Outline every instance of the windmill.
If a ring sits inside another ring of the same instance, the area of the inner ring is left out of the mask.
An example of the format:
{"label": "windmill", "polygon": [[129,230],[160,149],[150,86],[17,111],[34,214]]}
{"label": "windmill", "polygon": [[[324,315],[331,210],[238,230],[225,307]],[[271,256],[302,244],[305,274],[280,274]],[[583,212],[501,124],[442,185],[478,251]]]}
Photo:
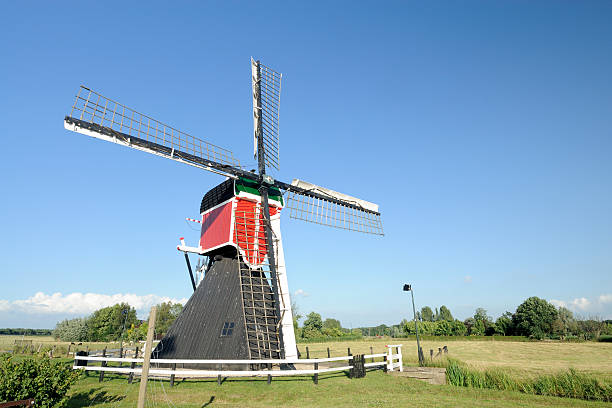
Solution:
{"label": "windmill", "polygon": [[[280,226],[280,213],[288,211],[291,218],[347,230],[379,235],[383,235],[378,205],[297,179],[287,183],[274,179],[268,171],[272,169],[279,170],[279,112],[282,75],[259,62],[251,59],[252,78],[254,134],[254,152],[258,165],[257,171],[243,169],[232,152],[192,136],[135,111],[84,86],[80,87],[71,111],[63,122],[66,129],[89,136],[147,152],[224,176],[226,180],[206,193],[200,205],[201,220],[192,220],[202,225],[198,246],[188,246],[182,237],[177,249],[184,253],[194,292],[181,313],[157,347],[158,358],[238,359],[298,359]],[[192,271],[188,253],[208,258],[196,267],[197,283]]]}

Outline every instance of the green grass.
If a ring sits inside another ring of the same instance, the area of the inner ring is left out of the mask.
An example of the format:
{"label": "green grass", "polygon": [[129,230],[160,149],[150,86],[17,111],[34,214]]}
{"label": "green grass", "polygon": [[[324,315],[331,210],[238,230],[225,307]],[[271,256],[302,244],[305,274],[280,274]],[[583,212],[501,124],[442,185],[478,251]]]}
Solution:
{"label": "green grass", "polygon": [[[377,371],[370,372],[363,379],[350,379],[342,374],[321,376],[318,385],[314,385],[309,377],[274,379],[271,385],[266,384],[266,379],[229,379],[218,387],[216,380],[184,381],[171,388],[168,381],[150,380],[147,393],[147,406],[200,407],[208,406],[251,407],[311,407],[315,406],[328,407],[388,407],[459,407],[463,406],[472,408],[491,407],[606,407],[606,403],[525,394],[514,391],[503,391],[457,387],[449,385],[434,386],[413,379],[393,376]],[[129,386],[124,378],[105,379],[101,384],[93,375],[81,379],[72,389],[68,407],[134,407],[137,401],[139,384],[137,380]]]}
{"label": "green grass", "polygon": [[[343,374],[321,376],[320,385],[314,385],[308,377],[276,379],[268,386],[264,379],[229,379],[221,386],[216,386],[216,380],[185,381],[170,389],[168,381],[151,383],[149,405],[157,404],[181,407],[204,406],[213,398],[209,406],[441,406],[490,407],[539,406],[611,406],[601,402],[525,394],[509,384],[517,378],[530,378],[535,390],[541,393],[563,381],[570,383],[575,380],[574,376],[561,377],[571,369],[576,373],[608,384],[612,383],[610,364],[612,360],[612,344],[592,342],[571,343],[554,341],[499,341],[495,338],[483,341],[435,338],[422,340],[421,344],[428,358],[429,350],[448,345],[449,357],[465,362],[470,369],[491,372],[487,381],[496,382],[502,390],[483,388],[444,386],[433,386],[413,380],[371,371],[365,379],[350,380]],[[128,386],[125,377],[97,382],[97,376],[91,375],[80,380],[71,391],[70,407],[91,406],[134,406],[138,392],[138,382]],[[326,357],[328,346],[332,356],[346,356],[350,346],[352,354],[369,354],[371,346],[375,354],[385,352],[387,344],[403,344],[404,365],[416,365],[416,339],[366,338],[361,340],[298,344],[304,358],[307,345],[311,358]],[[115,348],[116,344],[90,343],[90,349]],[[16,336],[0,336],[0,343],[12,345]],[[42,339],[45,344],[67,344],[55,342],[50,336]],[[445,366],[445,360],[435,359],[433,365]],[[42,337],[32,338],[36,344]]]}
{"label": "green grass", "polygon": [[612,385],[590,375],[578,373],[573,369],[553,374],[545,374],[534,377],[519,377],[511,374],[504,370],[497,368],[482,370],[476,370],[454,359],[449,359],[447,366],[447,380],[450,385],[477,388],[485,388],[499,390],[519,391],[528,394],[553,396],[610,402],[612,401]]}

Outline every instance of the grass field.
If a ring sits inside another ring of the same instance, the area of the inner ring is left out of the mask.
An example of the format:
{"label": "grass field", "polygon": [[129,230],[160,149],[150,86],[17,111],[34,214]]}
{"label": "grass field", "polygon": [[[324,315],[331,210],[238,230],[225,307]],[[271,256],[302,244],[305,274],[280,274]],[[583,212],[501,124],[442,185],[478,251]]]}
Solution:
{"label": "grass field", "polygon": [[[583,342],[579,343],[552,342],[465,341],[458,340],[448,341],[442,340],[436,341],[427,340],[420,342],[427,358],[431,348],[437,353],[438,348],[447,345],[450,357],[460,360],[476,368],[500,367],[522,374],[526,373],[532,375],[555,372],[572,368],[580,372],[596,375],[603,378],[612,379],[612,343]],[[348,346],[353,354],[369,353],[371,345],[375,353],[382,352],[387,344],[403,344],[404,365],[416,365],[418,361],[416,353],[416,341],[412,339],[374,339],[360,341],[302,344],[298,345],[301,352],[305,355],[305,347],[309,347],[311,357],[327,357],[326,347],[330,347],[332,355],[346,355]]]}
{"label": "grass field", "polygon": [[[32,340],[32,344],[36,350],[40,345],[50,347],[56,346],[58,350],[66,351],[71,342],[65,342],[57,341],[51,336],[31,336],[9,335],[0,335],[0,351],[12,351],[16,340],[19,341],[23,340],[28,341]],[[87,346],[91,350],[97,350],[105,348],[103,347],[114,348],[118,348],[120,343],[83,342],[82,344],[75,346],[71,346],[71,351],[76,347],[80,350],[85,350]]]}
{"label": "grass field", "polygon": [[[264,379],[253,380],[231,379],[218,386],[216,380],[181,382],[171,389],[167,382],[151,381],[148,386],[146,406],[197,407],[214,406],[248,407],[421,407],[558,407],[604,407],[610,404],[568,399],[527,395],[517,392],[474,389],[447,385],[435,386],[408,378],[397,377],[379,372],[369,372],[365,378],[351,380],[342,375],[322,376],[317,386],[308,378],[295,379],[275,379],[269,386]],[[72,390],[68,407],[132,407],[136,405],[139,383],[128,385],[124,379],[106,380],[100,384],[94,376],[81,380]]]}
{"label": "grass field", "polygon": [[[349,379],[343,374],[321,375],[319,385],[314,385],[310,377],[275,379],[270,386],[263,380],[228,379],[219,387],[215,380],[181,381],[172,389],[167,381],[152,380],[148,388],[148,406],[194,407],[211,406],[246,406],[250,407],[279,406],[307,407],[312,406],[424,406],[447,407],[465,406],[474,407],[545,407],[612,406],[607,404],[565,398],[534,396],[517,392],[467,388],[447,385],[437,386],[378,372],[371,372],[363,379]],[[553,373],[572,368],[612,383],[612,343],[581,343],[453,340],[423,340],[422,345],[428,357],[429,350],[448,345],[449,356],[476,368],[501,368],[516,376],[533,376],[546,373]],[[109,376],[100,384],[95,373],[78,381],[70,393],[69,407],[87,407],[134,406],[138,395],[138,380],[129,386],[125,378]],[[375,353],[384,352],[386,344],[403,344],[404,365],[416,365],[416,343],[414,339],[367,339],[357,341],[299,344],[303,359],[308,345],[311,357],[326,357],[329,346],[332,356],[346,355],[348,346],[353,354],[368,354],[371,346]],[[0,349],[10,349],[18,336],[0,336]],[[35,343],[56,344],[51,337],[26,337]],[[104,344],[90,344],[90,349],[103,348]]]}

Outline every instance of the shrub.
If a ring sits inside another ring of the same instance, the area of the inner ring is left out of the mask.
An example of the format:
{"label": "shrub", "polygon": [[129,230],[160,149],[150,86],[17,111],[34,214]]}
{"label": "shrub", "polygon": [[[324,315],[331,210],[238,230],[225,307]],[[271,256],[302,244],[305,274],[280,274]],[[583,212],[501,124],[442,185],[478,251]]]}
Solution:
{"label": "shrub", "polygon": [[79,379],[80,371],[74,371],[68,366],[59,362],[53,362],[46,356],[27,358],[15,363],[10,355],[5,354],[0,357],[0,401],[11,401],[34,398],[38,407],[63,406],[68,389]]}
{"label": "shrub", "polygon": [[598,339],[599,342],[608,342],[612,343],[612,335],[601,335]]}

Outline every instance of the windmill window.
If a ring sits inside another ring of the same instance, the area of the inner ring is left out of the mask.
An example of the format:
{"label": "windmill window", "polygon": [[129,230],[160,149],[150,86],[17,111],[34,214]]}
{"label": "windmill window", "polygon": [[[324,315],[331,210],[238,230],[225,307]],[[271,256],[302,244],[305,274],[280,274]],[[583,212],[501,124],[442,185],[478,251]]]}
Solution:
{"label": "windmill window", "polygon": [[222,331],[222,336],[231,336],[233,332],[234,324],[234,322],[225,322]]}

